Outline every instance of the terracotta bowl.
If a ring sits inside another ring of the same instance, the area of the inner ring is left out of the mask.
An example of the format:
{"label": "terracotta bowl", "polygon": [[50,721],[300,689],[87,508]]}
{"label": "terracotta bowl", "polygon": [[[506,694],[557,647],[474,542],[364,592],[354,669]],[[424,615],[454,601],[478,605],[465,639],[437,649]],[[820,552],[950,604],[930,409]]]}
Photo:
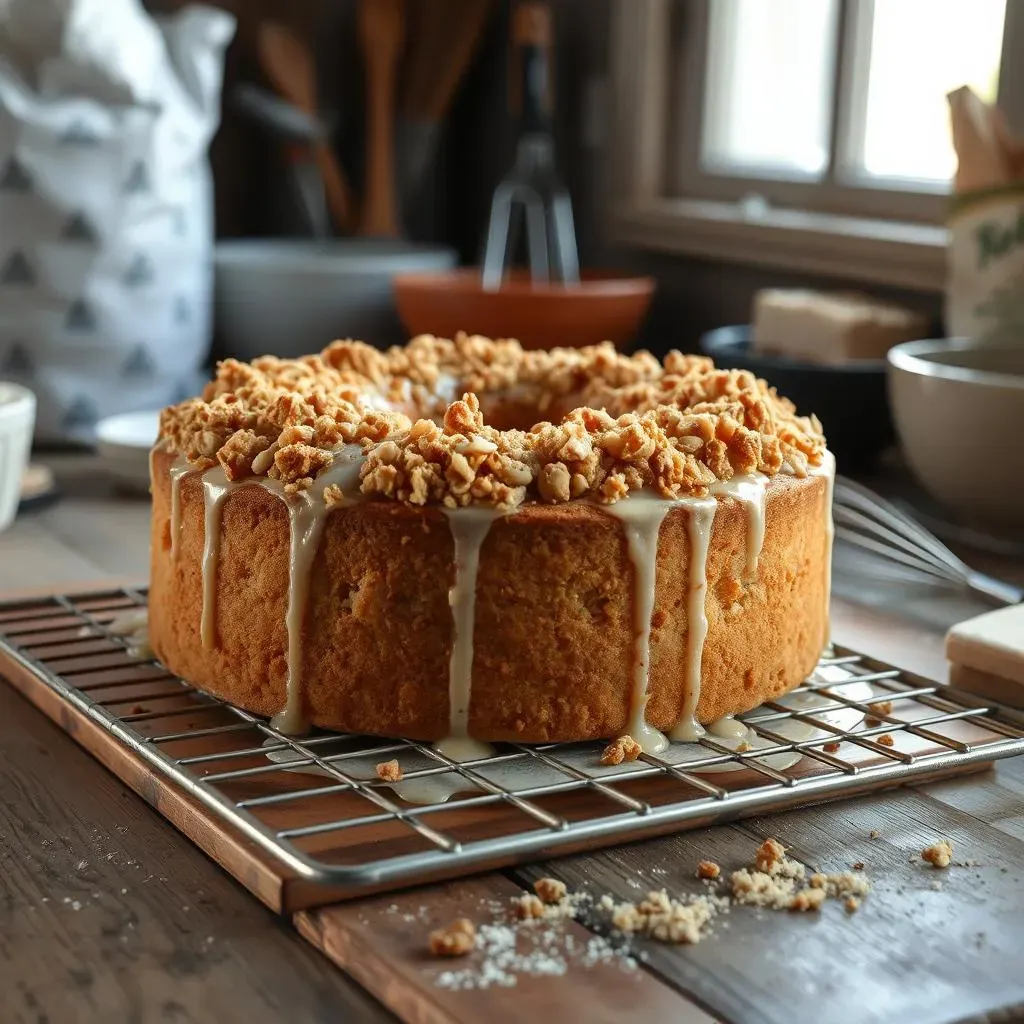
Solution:
{"label": "terracotta bowl", "polygon": [[514,273],[497,292],[483,290],[479,268],[467,268],[449,272],[396,275],[394,285],[398,313],[410,335],[429,334],[450,338],[460,331],[497,338],[516,338],[527,348],[579,347],[609,340],[621,349],[634,338],[651,301],[655,285],[653,278],[620,276],[602,272],[585,272],[579,285],[534,285],[526,274]]}

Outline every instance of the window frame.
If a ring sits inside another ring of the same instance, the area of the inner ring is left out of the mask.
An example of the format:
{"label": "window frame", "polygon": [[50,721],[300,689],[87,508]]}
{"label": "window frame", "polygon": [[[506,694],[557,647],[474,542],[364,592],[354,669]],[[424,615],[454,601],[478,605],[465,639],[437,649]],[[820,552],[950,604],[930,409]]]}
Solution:
{"label": "window frame", "polygon": [[[828,180],[796,181],[765,173],[717,175],[700,166],[700,144],[706,99],[704,94],[710,0],[613,0],[613,63],[616,159],[612,233],[617,240],[650,248],[820,273],[930,291],[941,289],[944,276],[946,191],[909,190],[905,182],[889,182],[888,187],[858,186],[836,174]],[[837,58],[829,170],[851,166],[851,102],[866,96],[866,89],[854,89],[857,77],[866,74],[863,43],[846,50],[847,41],[870,32],[873,0],[840,0],[836,45],[861,60]],[[1016,53],[1024,57],[1024,3],[1007,3],[998,93],[1012,127],[1024,127],[1024,60],[1014,61]],[[743,197],[764,197],[754,203]]]}

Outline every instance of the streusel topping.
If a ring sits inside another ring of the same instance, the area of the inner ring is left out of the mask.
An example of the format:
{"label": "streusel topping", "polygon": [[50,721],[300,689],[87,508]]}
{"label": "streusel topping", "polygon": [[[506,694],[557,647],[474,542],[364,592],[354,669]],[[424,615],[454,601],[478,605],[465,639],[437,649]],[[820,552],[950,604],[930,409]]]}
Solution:
{"label": "streusel topping", "polygon": [[[624,357],[609,343],[582,349],[525,351],[517,342],[462,335],[453,340],[422,336],[384,353],[357,341],[336,341],[320,354],[289,361],[267,356],[248,364],[225,359],[201,396],[165,410],[160,420],[163,443],[199,470],[220,464],[229,480],[264,476],[280,481],[289,492],[308,487],[346,445],[361,443],[365,456],[360,487],[364,495],[420,505],[437,504],[453,507],[479,503],[510,511],[528,499],[553,503],[582,498],[608,504],[646,486],[666,497],[705,497],[714,482],[757,471],[770,476],[784,471],[800,476],[822,461],[825,445],[818,419],[798,416],[792,404],[747,371],[716,370],[709,359],[672,352],[662,365],[646,351]],[[543,411],[577,405],[557,422],[541,421],[528,430],[498,430],[486,423],[477,394],[513,397]]]}

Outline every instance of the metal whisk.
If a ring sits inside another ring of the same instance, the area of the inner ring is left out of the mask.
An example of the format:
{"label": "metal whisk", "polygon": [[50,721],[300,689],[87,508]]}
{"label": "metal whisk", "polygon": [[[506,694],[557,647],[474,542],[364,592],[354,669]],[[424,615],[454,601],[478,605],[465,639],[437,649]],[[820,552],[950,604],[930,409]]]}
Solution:
{"label": "metal whisk", "polygon": [[876,578],[882,576],[895,582],[929,585],[974,592],[1000,604],[1012,604],[1024,601],[1023,589],[973,570],[915,520],[884,498],[859,484],[842,477],[837,477],[834,492],[833,512],[836,538],[857,548],[881,557],[861,567]]}
{"label": "metal whisk", "polygon": [[571,199],[556,170],[548,106],[548,50],[551,34],[550,13],[546,4],[529,0],[516,7],[513,32],[519,55],[519,97],[521,109],[521,132],[514,166],[498,185],[493,196],[483,266],[483,286],[486,291],[500,289],[507,264],[515,259],[521,225],[525,223],[528,259],[532,281],[539,283],[554,281],[577,283],[580,277]]}

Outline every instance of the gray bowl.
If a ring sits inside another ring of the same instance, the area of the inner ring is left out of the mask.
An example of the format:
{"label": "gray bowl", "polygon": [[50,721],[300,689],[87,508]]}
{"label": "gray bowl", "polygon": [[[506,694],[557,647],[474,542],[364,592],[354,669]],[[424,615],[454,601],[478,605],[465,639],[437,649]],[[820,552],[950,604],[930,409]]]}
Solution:
{"label": "gray bowl", "polygon": [[908,342],[893,347],[888,354],[888,380],[891,408],[904,455],[916,478],[936,498],[967,522],[1024,535],[1024,447],[1021,443],[1021,426],[1024,421],[1024,344],[1013,347],[979,347],[962,338]]}
{"label": "gray bowl", "polygon": [[267,354],[291,357],[318,351],[335,338],[356,338],[381,347],[404,341],[404,333],[395,309],[392,280],[397,273],[443,271],[455,265],[456,253],[450,249],[384,239],[341,239],[325,241],[269,238],[220,241],[215,250],[215,314],[220,353],[246,360]]}

